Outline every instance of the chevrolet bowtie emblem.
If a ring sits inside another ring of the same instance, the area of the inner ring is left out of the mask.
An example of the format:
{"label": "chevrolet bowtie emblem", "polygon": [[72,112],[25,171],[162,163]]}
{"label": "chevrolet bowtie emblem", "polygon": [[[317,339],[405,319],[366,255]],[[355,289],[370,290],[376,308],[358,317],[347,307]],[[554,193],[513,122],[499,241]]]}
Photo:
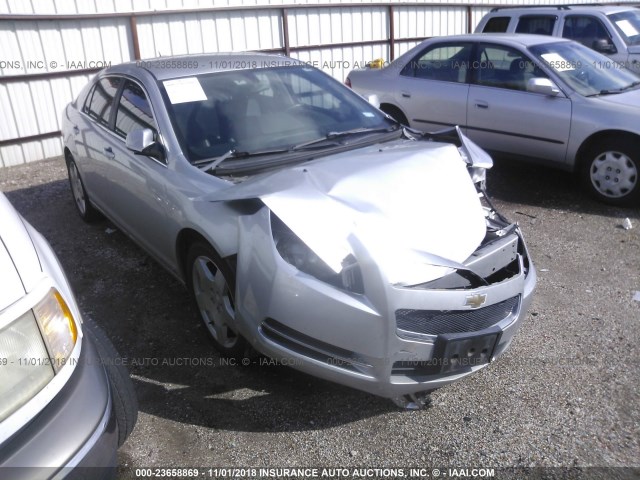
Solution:
{"label": "chevrolet bowtie emblem", "polygon": [[485,294],[474,294],[476,295],[471,295],[466,297],[466,300],[464,305],[473,308],[478,308],[483,305],[486,301],[487,295]]}

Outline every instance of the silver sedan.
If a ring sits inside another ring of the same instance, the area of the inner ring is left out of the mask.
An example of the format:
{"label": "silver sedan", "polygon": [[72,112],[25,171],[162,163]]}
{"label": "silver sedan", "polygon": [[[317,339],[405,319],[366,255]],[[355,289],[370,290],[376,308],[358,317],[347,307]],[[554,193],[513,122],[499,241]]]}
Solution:
{"label": "silver sedan", "polygon": [[364,96],[376,97],[381,109],[402,123],[423,130],[458,125],[474,141],[494,155],[546,164],[577,173],[585,186],[597,199],[611,204],[626,205],[638,203],[640,196],[640,77],[608,58],[575,42],[546,36],[507,34],[475,34],[430,39],[420,44],[384,68],[351,71],[346,83]]}
{"label": "silver sedan", "polygon": [[414,394],[438,388],[486,366],[509,346],[531,302],[536,276],[519,229],[493,209],[483,188],[486,170],[492,159],[457,129],[431,136],[409,131],[329,76],[303,63],[279,56],[246,54],[166,58],[116,66],[101,72],[63,112],[63,130],[66,158],[73,195],[79,214],[88,221],[103,213],[190,288],[213,344],[224,356],[243,356],[249,346],[296,369],[392,399],[407,407],[419,405],[424,396]]}

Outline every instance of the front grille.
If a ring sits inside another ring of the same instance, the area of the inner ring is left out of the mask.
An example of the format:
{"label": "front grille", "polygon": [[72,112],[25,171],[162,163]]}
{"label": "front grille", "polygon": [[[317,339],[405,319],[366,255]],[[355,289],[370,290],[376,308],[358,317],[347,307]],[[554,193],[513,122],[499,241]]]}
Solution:
{"label": "front grille", "polygon": [[495,325],[518,311],[520,296],[515,296],[501,302],[474,310],[451,310],[447,311],[437,310],[422,310],[402,309],[396,310],[396,323],[400,336],[404,332],[428,335],[435,335],[451,333],[463,333],[480,331]]}

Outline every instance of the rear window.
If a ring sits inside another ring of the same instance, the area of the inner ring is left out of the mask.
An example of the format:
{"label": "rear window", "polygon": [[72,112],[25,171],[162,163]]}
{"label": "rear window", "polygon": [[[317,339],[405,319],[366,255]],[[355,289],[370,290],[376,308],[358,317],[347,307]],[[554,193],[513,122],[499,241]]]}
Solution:
{"label": "rear window", "polygon": [[525,33],[545,35],[552,35],[557,16],[553,15],[531,15],[529,16],[524,16],[520,17],[518,24],[516,28],[516,33]]}
{"label": "rear window", "polygon": [[482,31],[485,33],[502,33],[507,32],[508,26],[509,25],[510,17],[494,17],[489,19]]}

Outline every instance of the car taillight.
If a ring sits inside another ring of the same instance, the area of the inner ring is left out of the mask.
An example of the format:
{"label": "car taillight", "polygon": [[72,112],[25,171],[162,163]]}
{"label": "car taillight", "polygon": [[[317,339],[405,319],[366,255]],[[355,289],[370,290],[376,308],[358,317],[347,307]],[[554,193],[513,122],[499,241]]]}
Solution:
{"label": "car taillight", "polygon": [[347,77],[344,83],[346,83],[344,84],[350,88],[352,88],[352,86],[351,81],[349,77]]}

